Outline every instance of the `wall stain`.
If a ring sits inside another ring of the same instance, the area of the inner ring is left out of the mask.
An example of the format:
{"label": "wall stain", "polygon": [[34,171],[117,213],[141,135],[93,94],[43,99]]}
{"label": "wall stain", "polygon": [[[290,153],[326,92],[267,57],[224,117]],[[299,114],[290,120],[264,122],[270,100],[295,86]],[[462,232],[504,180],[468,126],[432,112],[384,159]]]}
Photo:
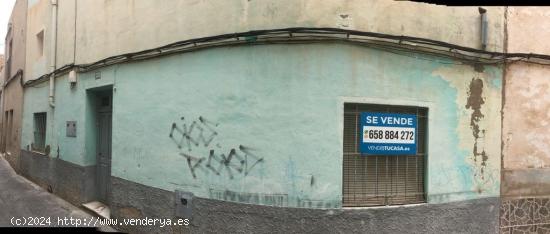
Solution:
{"label": "wall stain", "polygon": [[479,152],[478,147],[478,143],[480,138],[484,137],[485,133],[485,129],[481,130],[480,131],[479,122],[484,116],[481,111],[481,107],[485,102],[482,96],[483,92],[483,80],[478,78],[473,78],[470,83],[469,88],[467,101],[465,107],[473,110],[470,120],[470,124],[474,138],[474,144],[473,148],[474,162],[478,162],[478,157],[481,157],[481,170],[480,168],[482,179],[483,177],[484,171],[488,157],[484,149]]}
{"label": "wall stain", "polygon": [[[471,176],[477,174],[478,169],[474,167],[465,166],[461,167],[451,167],[441,168],[441,172],[438,172],[440,179],[434,180],[432,184],[436,187],[442,187],[448,185],[449,181],[444,178],[459,178],[465,181],[471,180]],[[498,185],[500,178],[500,170],[492,168],[486,168],[483,173],[483,178],[475,177],[474,180],[474,187],[472,191],[480,194],[484,192],[489,192],[492,186]],[[442,193],[435,193],[430,195],[430,197],[443,197],[440,199],[436,199],[439,201],[447,201],[451,198],[447,197],[444,199]]]}
{"label": "wall stain", "polygon": [[222,190],[210,188],[209,191],[209,198],[212,199],[228,201],[251,204],[260,204],[272,206],[283,207],[288,207],[292,203],[296,203],[296,207],[307,208],[321,208],[319,209],[337,208],[341,206],[340,201],[332,200],[313,200],[305,198],[295,197],[289,197],[288,194],[271,194],[257,193],[237,192],[229,190]]}
{"label": "wall stain", "polygon": [[261,204],[275,206],[284,207],[288,206],[288,194],[272,194],[252,193],[238,192],[227,190],[209,189],[209,198],[219,200],[229,201],[236,202],[252,204]]}

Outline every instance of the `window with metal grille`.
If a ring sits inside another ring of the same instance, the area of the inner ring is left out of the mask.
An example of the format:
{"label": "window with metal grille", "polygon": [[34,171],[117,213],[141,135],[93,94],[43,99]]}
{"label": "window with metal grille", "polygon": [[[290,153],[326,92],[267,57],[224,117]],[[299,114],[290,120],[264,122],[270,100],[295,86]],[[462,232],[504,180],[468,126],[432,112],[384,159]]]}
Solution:
{"label": "window with metal grille", "polygon": [[[360,104],[346,103],[344,107],[343,184],[343,206],[349,207],[360,206],[370,206],[393,205],[421,203],[426,201],[424,182],[425,178],[427,119],[428,109],[419,107],[379,105],[373,104]],[[361,112],[397,113],[402,114],[415,114],[418,120],[417,129],[417,150],[416,155],[362,155],[359,150],[360,138],[360,118]]]}
{"label": "window with metal grille", "polygon": [[4,132],[3,130],[2,145],[2,152],[6,152],[8,151],[10,147],[9,143],[11,138],[11,133],[13,126],[13,110],[6,110],[5,113],[3,126]]}
{"label": "window with metal grille", "polygon": [[11,70],[12,59],[13,43],[13,39],[10,39],[10,41],[7,48],[8,52],[8,56],[7,58],[5,67],[6,71],[4,79],[5,81],[12,77]]}
{"label": "window with metal grille", "polygon": [[46,113],[42,112],[43,113],[34,113],[34,141],[32,145],[32,150],[42,152],[46,151],[45,150],[46,126],[46,117],[47,117]]}
{"label": "window with metal grille", "polygon": [[7,150],[9,151],[11,149],[13,136],[13,110],[9,110],[8,126],[7,133],[7,138],[6,138],[8,142],[7,143],[8,148]]}

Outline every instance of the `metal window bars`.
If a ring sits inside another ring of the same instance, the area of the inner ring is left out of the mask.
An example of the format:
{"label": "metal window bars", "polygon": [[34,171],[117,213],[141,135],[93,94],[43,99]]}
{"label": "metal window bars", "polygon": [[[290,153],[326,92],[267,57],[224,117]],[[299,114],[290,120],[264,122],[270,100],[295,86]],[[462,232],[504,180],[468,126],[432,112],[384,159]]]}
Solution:
{"label": "metal window bars", "polygon": [[[425,162],[427,156],[425,150],[427,127],[427,108],[368,104],[361,104],[345,103],[344,109],[343,184],[343,206],[348,207],[393,205],[422,203],[426,201],[425,188]],[[361,155],[359,150],[360,124],[360,112],[371,112],[416,114],[418,119],[417,140],[417,155]]]}
{"label": "metal window bars", "polygon": [[46,126],[46,113],[34,113],[34,141],[32,145],[32,150],[43,152],[45,151]]}

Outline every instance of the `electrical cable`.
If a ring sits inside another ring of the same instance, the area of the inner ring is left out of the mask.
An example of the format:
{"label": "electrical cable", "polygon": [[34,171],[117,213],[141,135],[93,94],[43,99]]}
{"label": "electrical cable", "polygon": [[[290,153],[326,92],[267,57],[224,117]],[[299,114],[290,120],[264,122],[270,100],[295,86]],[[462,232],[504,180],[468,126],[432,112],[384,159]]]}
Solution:
{"label": "electrical cable", "polygon": [[[406,36],[400,36],[380,33],[334,28],[316,28],[297,27],[280,29],[254,30],[246,32],[224,34],[186,40],[176,42],[159,47],[136,52],[122,54],[108,57],[92,63],[84,64],[67,64],[50,73],[41,76],[36,79],[25,82],[25,87],[46,79],[53,74],[57,76],[64,74],[75,68],[82,72],[86,72],[103,67],[121,63],[143,60],[172,54],[189,52],[209,48],[250,44],[269,44],[318,43],[329,42],[352,43],[407,56],[401,52],[423,54],[439,57],[443,57],[460,61],[460,63],[443,63],[457,65],[480,64],[488,65],[501,64],[507,61],[514,62],[522,62],[543,65],[550,65],[550,55],[527,53],[512,53],[492,52],[425,38]],[[413,57],[419,59],[418,55]],[[429,58],[421,58],[429,60]]]}

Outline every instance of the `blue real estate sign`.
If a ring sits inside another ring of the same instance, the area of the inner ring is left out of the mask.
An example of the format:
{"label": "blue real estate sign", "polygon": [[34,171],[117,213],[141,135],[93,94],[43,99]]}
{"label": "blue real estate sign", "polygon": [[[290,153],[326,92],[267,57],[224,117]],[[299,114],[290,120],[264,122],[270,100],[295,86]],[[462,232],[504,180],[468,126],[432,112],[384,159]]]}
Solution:
{"label": "blue real estate sign", "polygon": [[360,127],[361,131],[360,144],[360,152],[364,154],[383,155],[416,155],[417,119],[416,115],[406,114],[381,113],[367,112],[362,112],[361,115]]}

